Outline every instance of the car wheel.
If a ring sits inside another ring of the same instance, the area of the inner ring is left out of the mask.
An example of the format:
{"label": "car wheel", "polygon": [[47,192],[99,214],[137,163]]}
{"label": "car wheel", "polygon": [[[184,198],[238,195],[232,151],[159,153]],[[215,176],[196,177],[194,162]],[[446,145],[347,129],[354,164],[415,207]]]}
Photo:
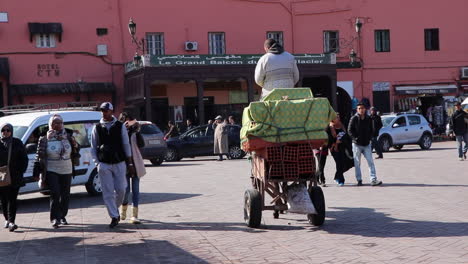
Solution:
{"label": "car wheel", "polygon": [[393,148],[397,150],[401,150],[402,149],[404,145],[394,145]]}
{"label": "car wheel", "polygon": [[157,166],[161,165],[163,162],[164,158],[162,157],[155,157],[157,158],[150,159],[150,162],[153,164],[151,165]]}
{"label": "car wheel", "polygon": [[427,134],[423,134],[423,135],[420,141],[420,148],[424,150],[429,150],[432,144],[432,139],[431,135]]}
{"label": "car wheel", "polygon": [[168,161],[176,161],[180,160],[179,156],[176,149],[172,148],[168,148],[168,149],[165,156],[165,160]]}
{"label": "car wheel", "polygon": [[85,185],[87,191],[89,195],[94,196],[101,195],[102,193],[102,189],[100,180],[97,170],[93,170],[86,184]]}
{"label": "car wheel", "polygon": [[245,152],[239,147],[241,146],[236,146],[234,145],[229,147],[229,156],[233,159],[240,159],[244,157],[245,156]]}
{"label": "car wheel", "polygon": [[389,151],[391,146],[392,146],[391,138],[388,136],[382,136],[379,140],[383,152],[387,152]]}

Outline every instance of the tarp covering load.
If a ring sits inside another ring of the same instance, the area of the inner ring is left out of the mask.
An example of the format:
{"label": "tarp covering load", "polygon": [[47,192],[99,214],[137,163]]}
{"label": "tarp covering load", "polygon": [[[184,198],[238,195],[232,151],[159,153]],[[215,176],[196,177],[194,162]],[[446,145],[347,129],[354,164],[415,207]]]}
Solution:
{"label": "tarp covering load", "polygon": [[242,121],[241,137],[242,147],[245,151],[251,151],[261,147],[258,142],[273,143],[282,143],[295,141],[314,140],[326,140],[327,136],[325,129],[331,120],[335,119],[336,115],[327,98],[313,98],[310,88],[284,88],[282,89],[274,89],[262,102],[252,102],[249,106],[244,109]]}

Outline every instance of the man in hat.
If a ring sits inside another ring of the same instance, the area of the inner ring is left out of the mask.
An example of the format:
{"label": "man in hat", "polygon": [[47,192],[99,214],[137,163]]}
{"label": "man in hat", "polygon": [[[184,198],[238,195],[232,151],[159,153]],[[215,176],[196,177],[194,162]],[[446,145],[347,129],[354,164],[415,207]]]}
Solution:
{"label": "man in hat", "polygon": [[110,228],[117,226],[120,220],[118,208],[123,202],[127,184],[126,177],[127,167],[131,175],[135,175],[135,169],[132,161],[131,150],[127,130],[125,126],[113,116],[113,105],[109,102],[105,102],[100,105],[100,109],[102,113],[102,118],[99,123],[94,126],[91,138],[91,153],[97,168],[101,184],[103,200],[107,208],[108,213],[111,218]]}
{"label": "man in hat", "polygon": [[377,113],[377,111],[375,107],[371,107],[370,110],[370,117],[372,121],[373,134],[372,135],[372,143],[371,147],[373,150],[374,148],[377,155],[376,159],[382,159],[383,157],[382,148],[379,141],[378,140],[379,132],[380,130],[383,126],[381,118]]}
{"label": "man in hat", "polygon": [[216,125],[214,129],[214,154],[218,155],[219,156],[218,161],[223,161],[223,155],[226,155],[229,159],[228,152],[229,148],[228,143],[228,133],[227,120],[222,121],[224,120],[221,116],[217,116],[215,119],[215,123]]}
{"label": "man in hat", "polygon": [[[468,127],[467,123],[468,119],[468,115],[461,107],[461,103],[456,101],[455,105],[456,111],[452,115],[450,119],[450,125],[456,137],[457,145],[458,150],[459,160],[462,161],[468,157],[466,156],[468,149]],[[463,140],[465,144],[464,148],[462,148]]]}

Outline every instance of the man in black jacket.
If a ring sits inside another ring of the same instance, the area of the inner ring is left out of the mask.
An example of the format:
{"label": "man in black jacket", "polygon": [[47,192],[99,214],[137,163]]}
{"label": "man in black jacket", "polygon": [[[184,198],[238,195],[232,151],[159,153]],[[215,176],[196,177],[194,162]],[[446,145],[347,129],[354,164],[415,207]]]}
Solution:
{"label": "man in black jacket", "polygon": [[374,186],[381,185],[382,181],[377,180],[375,166],[372,157],[372,152],[370,143],[374,133],[372,125],[372,121],[370,117],[366,114],[366,108],[364,104],[360,103],[357,106],[357,113],[351,118],[348,129],[348,133],[351,137],[353,142],[352,145],[356,178],[358,183],[357,186],[362,186],[362,179],[360,166],[360,162],[361,154],[363,154],[368,164],[370,172],[371,185]]}
{"label": "man in black jacket", "polygon": [[[462,161],[467,158],[466,154],[468,150],[468,126],[466,122],[468,119],[468,114],[463,110],[462,110],[460,102],[455,103],[456,110],[453,114],[450,119],[450,126],[452,127],[453,131],[456,136],[457,146],[458,148],[459,160]],[[465,144],[464,148],[462,148],[463,140]]]}
{"label": "man in black jacket", "polygon": [[375,149],[377,155],[376,159],[382,159],[383,157],[382,148],[379,141],[378,140],[379,132],[383,125],[382,122],[381,118],[377,113],[377,111],[375,107],[371,107],[370,110],[370,117],[372,121],[373,134],[372,139],[372,145],[371,149]]}

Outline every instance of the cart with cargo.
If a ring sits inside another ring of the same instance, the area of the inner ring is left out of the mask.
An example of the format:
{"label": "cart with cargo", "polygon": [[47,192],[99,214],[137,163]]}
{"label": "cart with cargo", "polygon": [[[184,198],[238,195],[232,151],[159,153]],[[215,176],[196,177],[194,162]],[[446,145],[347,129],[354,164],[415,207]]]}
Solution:
{"label": "cart with cargo", "polygon": [[[296,88],[292,89],[276,89],[261,102],[253,102],[244,110],[243,119],[243,127],[241,133],[242,148],[251,154],[251,174],[252,188],[245,191],[244,198],[244,219],[248,227],[256,228],[260,226],[262,219],[262,212],[266,210],[272,210],[274,218],[279,218],[280,213],[288,210],[288,190],[292,185],[302,184],[306,186],[316,213],[306,215],[311,225],[318,226],[324,224],[326,211],[324,193],[318,185],[316,174],[316,164],[313,150],[321,147],[328,140],[324,129],[336,115],[326,98],[313,98],[309,88]],[[269,195],[272,199],[267,199]]]}

